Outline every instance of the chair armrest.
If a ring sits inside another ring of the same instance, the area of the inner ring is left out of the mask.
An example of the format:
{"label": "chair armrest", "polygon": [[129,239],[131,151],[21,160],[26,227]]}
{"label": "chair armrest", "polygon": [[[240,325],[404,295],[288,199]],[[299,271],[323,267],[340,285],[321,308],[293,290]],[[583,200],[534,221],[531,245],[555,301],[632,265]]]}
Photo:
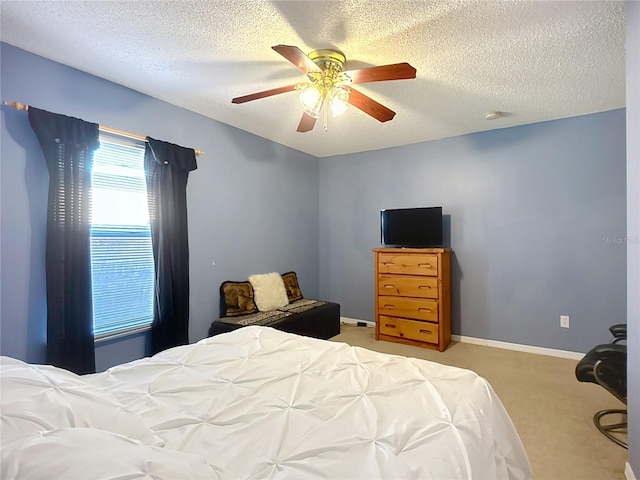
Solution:
{"label": "chair armrest", "polygon": [[604,361],[625,362],[626,364],[627,356],[627,345],[621,344],[602,344],[594,347],[593,351],[597,354],[598,358]]}
{"label": "chair armrest", "polygon": [[627,346],[623,344],[608,344],[606,345],[599,345],[592,350],[597,359],[593,367],[593,375],[597,383],[601,385],[605,388],[622,402],[627,404]]}

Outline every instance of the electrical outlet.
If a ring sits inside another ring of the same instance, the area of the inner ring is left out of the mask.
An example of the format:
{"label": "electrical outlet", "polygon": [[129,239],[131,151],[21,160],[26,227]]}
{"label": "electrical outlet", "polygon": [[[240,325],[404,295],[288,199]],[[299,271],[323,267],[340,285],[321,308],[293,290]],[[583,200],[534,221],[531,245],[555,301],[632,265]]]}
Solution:
{"label": "electrical outlet", "polygon": [[564,328],[569,328],[570,326],[569,316],[567,315],[561,315],[560,318],[560,326]]}

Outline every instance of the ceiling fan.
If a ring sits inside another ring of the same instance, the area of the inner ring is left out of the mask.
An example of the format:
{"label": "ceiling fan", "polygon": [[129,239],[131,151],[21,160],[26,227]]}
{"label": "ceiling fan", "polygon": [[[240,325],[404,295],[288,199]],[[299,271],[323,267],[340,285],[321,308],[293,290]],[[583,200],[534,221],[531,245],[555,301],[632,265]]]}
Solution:
{"label": "ceiling fan", "polygon": [[231,103],[239,104],[296,90],[300,91],[300,99],[304,112],[297,129],[298,132],[307,132],[313,129],[318,118],[324,112],[324,129],[327,130],[327,118],[329,108],[334,117],[344,112],[349,104],[357,108],[381,122],[389,121],[395,116],[395,112],[351,87],[352,84],[403,79],[411,79],[416,77],[416,69],[406,62],[381,66],[343,71],[346,58],[342,51],[330,49],[315,50],[306,55],[297,46],[277,45],[271,48],[284,57],[306,74],[309,82],[298,83],[234,98]]}

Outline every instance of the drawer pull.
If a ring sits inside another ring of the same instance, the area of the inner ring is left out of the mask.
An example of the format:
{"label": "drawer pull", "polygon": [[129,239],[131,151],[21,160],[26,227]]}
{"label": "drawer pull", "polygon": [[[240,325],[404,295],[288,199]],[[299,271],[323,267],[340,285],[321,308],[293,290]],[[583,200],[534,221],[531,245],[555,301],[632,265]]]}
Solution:
{"label": "drawer pull", "polygon": [[417,309],[419,310],[417,311],[426,312],[431,312],[432,310],[428,308],[421,307]]}
{"label": "drawer pull", "polygon": [[395,308],[395,305],[391,304],[384,304],[384,307],[387,308],[391,309]]}
{"label": "drawer pull", "polygon": [[418,286],[419,291],[421,289],[427,289],[429,290],[433,287],[429,286],[419,285],[421,286]]}
{"label": "drawer pull", "polygon": [[386,284],[385,283],[384,288],[390,288],[388,289],[395,288],[395,285],[391,284]]}
{"label": "drawer pull", "polygon": [[420,328],[419,332],[425,334],[431,334],[432,332],[431,330],[421,329]]}
{"label": "drawer pull", "polygon": [[396,328],[396,325],[392,324],[387,324],[389,323],[385,324],[385,327],[390,328]]}
{"label": "drawer pull", "polygon": [[421,263],[417,265],[420,267],[431,268],[431,264],[429,263]]}

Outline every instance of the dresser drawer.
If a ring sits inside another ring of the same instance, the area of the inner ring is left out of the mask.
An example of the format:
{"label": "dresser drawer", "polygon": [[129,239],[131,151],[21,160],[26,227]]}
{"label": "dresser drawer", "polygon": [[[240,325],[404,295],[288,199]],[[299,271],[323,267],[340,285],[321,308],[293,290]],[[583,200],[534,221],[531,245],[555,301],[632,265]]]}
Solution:
{"label": "dresser drawer", "polygon": [[378,291],[379,295],[384,295],[427,298],[438,298],[438,282],[436,277],[397,275],[382,274],[378,276]]}
{"label": "dresser drawer", "polygon": [[379,314],[399,317],[403,317],[421,320],[425,320],[438,322],[438,305],[437,301],[426,300],[402,297],[386,296],[378,296],[378,310]]}
{"label": "dresser drawer", "polygon": [[438,344],[438,324],[417,321],[406,319],[383,316],[379,317],[379,323],[378,327],[381,334],[397,337]]}
{"label": "dresser drawer", "polygon": [[388,253],[382,253],[378,255],[378,272],[382,274],[391,273],[415,275],[437,276],[438,272],[438,255],[416,254],[412,255]]}

